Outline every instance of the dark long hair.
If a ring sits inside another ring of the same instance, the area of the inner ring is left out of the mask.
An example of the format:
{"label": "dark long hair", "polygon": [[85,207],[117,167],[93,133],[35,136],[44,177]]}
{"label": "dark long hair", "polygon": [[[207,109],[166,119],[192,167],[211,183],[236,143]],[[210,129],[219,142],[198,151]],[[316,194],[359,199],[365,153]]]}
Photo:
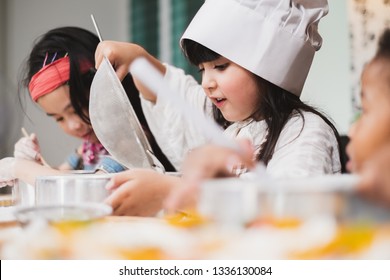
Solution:
{"label": "dark long hair", "polygon": [[[85,122],[91,124],[87,114],[89,106],[89,91],[95,73],[94,64],[94,53],[99,42],[98,37],[87,30],[76,27],[61,27],[49,31],[36,40],[29,56],[23,72],[22,82],[22,86],[27,88],[33,76],[44,66],[43,63],[47,55],[46,61],[51,62],[63,57],[66,55],[69,57],[70,67],[70,77],[68,82],[70,94],[71,103],[77,115]],[[80,61],[84,60],[90,62],[92,66],[90,70],[83,75],[80,71]]]}
{"label": "dark long hair", "polygon": [[[88,114],[90,90],[91,84],[96,71],[95,67],[95,59],[94,57],[96,48],[99,43],[99,39],[96,35],[89,31],[78,27],[60,27],[49,31],[37,39],[21,73],[19,91],[21,96],[23,91],[22,88],[27,88],[34,74],[38,72],[43,66],[47,54],[47,61],[51,62],[68,55],[70,63],[70,77],[68,82],[71,103],[77,115],[85,122],[90,124],[90,120]],[[151,133],[144,115],[142,109],[138,91],[129,73],[122,82],[122,84],[138,118],[150,142],[151,146],[157,157],[168,171],[173,171],[174,168],[162,152]],[[89,61],[92,66],[87,73],[82,74],[80,71],[80,61]]]}
{"label": "dark long hair", "polygon": [[386,29],[385,29],[381,35],[379,40],[377,52],[376,53],[374,59],[383,58],[390,60],[390,29],[388,28]]}
{"label": "dark long hair", "polygon": [[[310,112],[317,115],[327,123],[332,129],[336,137],[340,148],[340,138],[337,130],[330,120],[323,114],[314,108],[304,103],[295,95],[269,82],[254,74],[258,87],[261,100],[258,108],[251,117],[257,121],[264,119],[267,124],[267,134],[266,139],[262,145],[259,153],[256,158],[262,161],[267,165],[272,158],[277,141],[281,133],[283,128],[288,121],[294,114],[298,114],[303,120],[302,131],[305,124],[305,118],[303,112]],[[197,65],[218,59],[221,55],[194,41],[189,39],[182,40],[182,48],[185,55],[192,64]],[[225,119],[222,114],[213,104],[213,115],[218,124],[225,128],[231,124]]]}

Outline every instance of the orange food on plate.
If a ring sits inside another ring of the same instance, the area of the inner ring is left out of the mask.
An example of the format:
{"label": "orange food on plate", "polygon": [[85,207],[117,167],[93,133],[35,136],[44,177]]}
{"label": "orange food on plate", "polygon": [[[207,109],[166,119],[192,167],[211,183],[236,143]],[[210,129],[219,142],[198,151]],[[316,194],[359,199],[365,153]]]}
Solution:
{"label": "orange food on plate", "polygon": [[74,231],[87,226],[91,224],[93,222],[89,220],[85,221],[71,220],[65,220],[63,221],[59,221],[51,222],[51,224],[52,226],[63,234],[70,234]]}
{"label": "orange food on plate", "polygon": [[166,255],[163,252],[160,248],[154,247],[150,247],[148,248],[144,248],[134,249],[136,248],[125,250],[127,249],[121,249],[119,250],[120,254],[123,258],[123,259],[132,260],[160,260],[167,259]]}
{"label": "orange food on plate", "polygon": [[369,226],[364,226],[359,225],[355,226],[345,226],[340,228],[334,238],[329,242],[325,245],[310,249],[306,251],[302,252],[294,253],[292,258],[307,259],[341,258],[347,256],[357,255],[367,249],[371,245],[374,240],[376,232],[374,228]]}
{"label": "orange food on plate", "polygon": [[286,216],[282,217],[274,217],[271,216],[267,217],[261,217],[248,224],[248,227],[252,227],[271,226],[277,228],[283,229],[287,229],[296,228],[302,225],[302,221],[299,219],[295,217],[290,217]]}
{"label": "orange food on plate", "polygon": [[201,215],[197,212],[192,210],[188,211],[181,211],[174,214],[165,216],[165,220],[167,221],[169,225],[180,227],[189,228],[198,226],[203,225],[207,223],[207,219]]}

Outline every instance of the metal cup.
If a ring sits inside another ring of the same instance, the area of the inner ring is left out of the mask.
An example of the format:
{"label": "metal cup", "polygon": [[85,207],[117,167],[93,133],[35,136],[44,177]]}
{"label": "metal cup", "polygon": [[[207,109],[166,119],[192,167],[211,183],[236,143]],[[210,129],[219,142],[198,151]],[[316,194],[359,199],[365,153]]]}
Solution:
{"label": "metal cup", "polygon": [[219,225],[228,228],[243,227],[248,222],[254,219],[258,213],[258,206],[257,185],[252,181],[234,178],[230,178],[228,179],[217,179],[205,181],[200,187],[199,199],[197,207],[199,212],[203,215],[209,218]]}
{"label": "metal cup", "polygon": [[35,184],[35,206],[48,205],[63,205],[76,203],[93,202],[103,202],[105,198],[109,196],[109,192],[105,187],[112,176],[112,174],[68,174],[64,175],[48,176],[37,177]]}
{"label": "metal cup", "polygon": [[10,181],[9,185],[0,188],[0,207],[6,207],[13,206],[18,204],[20,200],[19,197],[19,183],[17,179],[15,179]]}

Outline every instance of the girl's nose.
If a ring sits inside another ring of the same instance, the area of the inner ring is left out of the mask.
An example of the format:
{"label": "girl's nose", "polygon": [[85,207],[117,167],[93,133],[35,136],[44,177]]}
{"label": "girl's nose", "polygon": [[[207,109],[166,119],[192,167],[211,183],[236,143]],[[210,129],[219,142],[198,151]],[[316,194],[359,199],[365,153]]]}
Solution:
{"label": "girl's nose", "polygon": [[81,120],[79,120],[75,118],[76,119],[70,119],[68,122],[68,127],[69,129],[74,131],[80,129],[82,127],[82,123]]}
{"label": "girl's nose", "polygon": [[202,86],[204,90],[208,93],[211,93],[213,89],[215,89],[217,86],[217,84],[215,80],[212,76],[213,75],[208,74],[205,70],[202,76]]}

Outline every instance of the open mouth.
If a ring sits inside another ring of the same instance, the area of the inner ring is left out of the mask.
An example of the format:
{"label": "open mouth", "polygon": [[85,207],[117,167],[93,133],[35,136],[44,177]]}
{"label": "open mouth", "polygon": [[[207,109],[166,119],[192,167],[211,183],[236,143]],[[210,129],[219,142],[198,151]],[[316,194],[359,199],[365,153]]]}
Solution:
{"label": "open mouth", "polygon": [[224,103],[226,100],[226,98],[214,98],[213,100],[215,105],[218,107],[221,107]]}

